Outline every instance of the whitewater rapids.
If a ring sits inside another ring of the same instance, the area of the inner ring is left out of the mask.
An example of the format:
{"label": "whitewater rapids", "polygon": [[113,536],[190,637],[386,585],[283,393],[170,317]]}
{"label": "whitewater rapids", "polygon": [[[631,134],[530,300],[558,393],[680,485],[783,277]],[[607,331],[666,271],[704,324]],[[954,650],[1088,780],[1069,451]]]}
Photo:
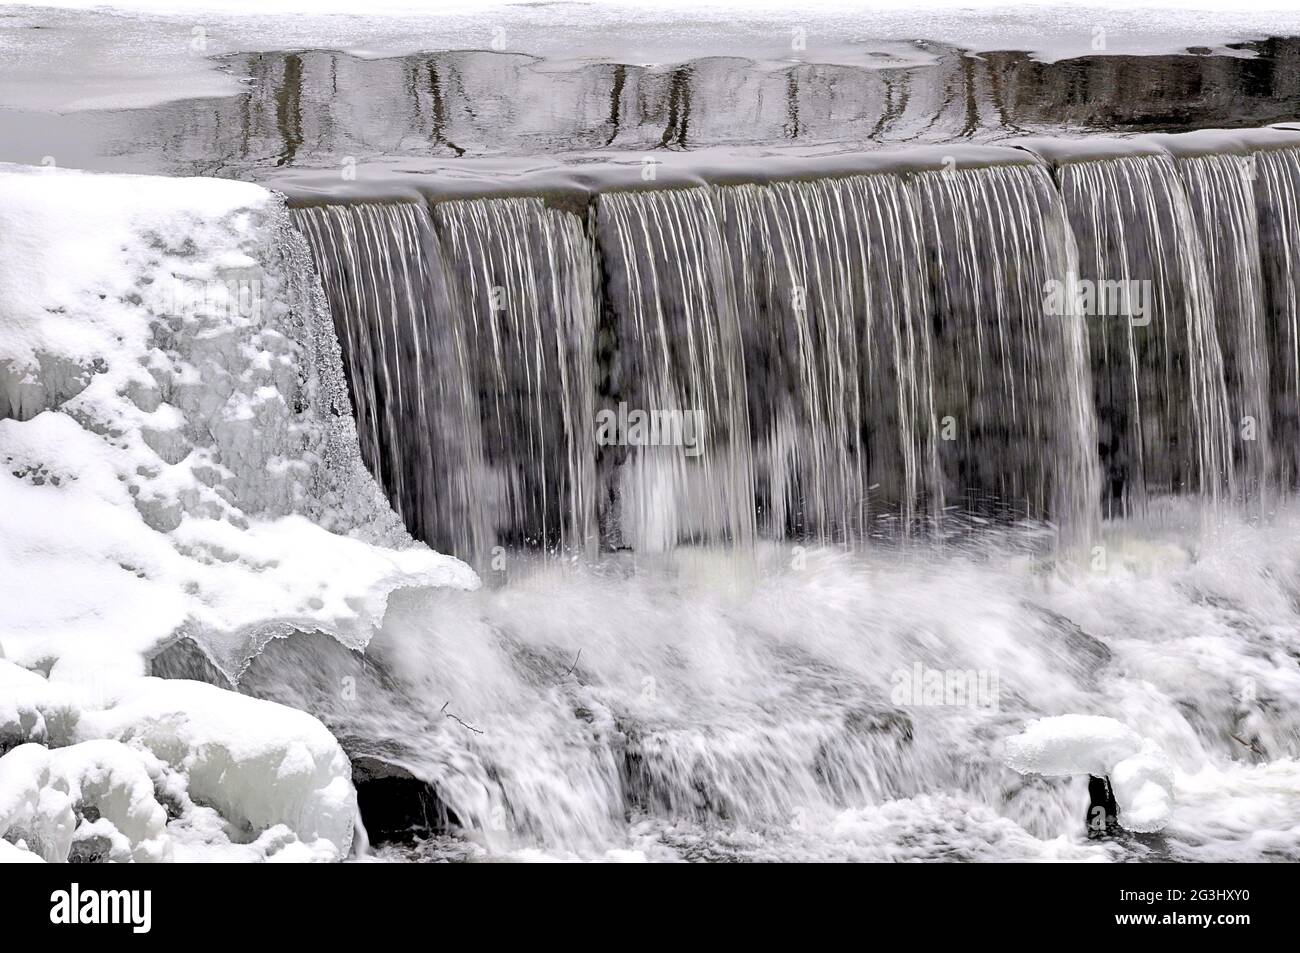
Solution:
{"label": "whitewater rapids", "polygon": [[[244,676],[243,690],[313,712],[332,729],[352,758],[393,767],[429,783],[444,823],[414,845],[379,847],[382,859],[853,860],[1279,860],[1300,858],[1300,556],[1300,509],[1288,506],[1262,526],[1231,515],[1216,524],[1197,503],[1170,500],[1142,521],[1110,522],[1098,547],[1067,560],[1048,557],[1042,533],[1028,528],[984,536],[977,545],[877,550],[854,555],[771,545],[750,561],[721,550],[687,549],[651,560],[612,556],[593,566],[547,560],[504,564],[506,579],[477,592],[411,591],[395,595],[384,626],[362,657],[327,639],[298,636],[270,645]],[[1033,718],[1066,713],[1107,715],[1155,740],[1174,763],[1176,800],[1165,831],[1089,841],[1087,779],[1022,776],[1005,766],[1005,742]],[[923,669],[988,673],[996,694],[955,704],[897,704],[900,675]]]}

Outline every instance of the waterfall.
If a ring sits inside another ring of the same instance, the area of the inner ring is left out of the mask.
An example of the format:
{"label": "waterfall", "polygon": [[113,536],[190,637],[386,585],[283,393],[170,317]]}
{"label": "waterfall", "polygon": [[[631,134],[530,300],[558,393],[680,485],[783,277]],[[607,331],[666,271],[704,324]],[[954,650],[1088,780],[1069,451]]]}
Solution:
{"label": "waterfall", "polygon": [[1057,314],[1045,305],[1047,288],[1072,271],[1073,251],[1059,198],[1045,169],[1036,166],[977,169],[967,173],[922,174],[918,177],[928,238],[927,253],[936,288],[937,414],[953,423],[962,439],[940,442],[949,494],[965,493],[965,510],[982,511],[982,497],[1015,514],[1039,519],[1051,517],[1074,529],[1084,529],[1096,514],[1095,424],[1087,391],[1086,330],[1073,302],[1066,300]]}
{"label": "waterfall", "polygon": [[1293,487],[1300,479],[1300,150],[1266,150],[1255,155],[1253,166],[1261,252],[1264,312],[1268,342],[1266,358],[1270,368],[1271,405],[1271,430],[1277,465],[1277,477],[1281,488]]}
{"label": "waterfall", "polygon": [[764,183],[604,189],[584,199],[490,196],[418,203],[339,205],[299,209],[344,345],[365,457],[415,535],[480,563],[497,546],[592,554],[600,549],[663,552],[686,542],[749,547],[759,538],[856,546],[868,539],[952,534],[972,519],[1051,521],[1061,539],[1086,539],[1102,513],[1140,512],[1153,497],[1183,493],[1267,504],[1269,487],[1294,484],[1300,433],[1300,316],[1297,312],[1297,152],[1285,149],[1248,154],[1141,154],[876,172]]}
{"label": "waterfall", "polygon": [[484,460],[472,355],[466,347],[465,315],[452,305],[453,291],[443,267],[442,249],[424,206],[407,203],[316,207],[294,211],[295,222],[308,238],[342,346],[363,459],[412,533],[445,552],[475,554],[490,544],[489,493],[483,492]]}
{"label": "waterfall", "polygon": [[1095,397],[1110,501],[1118,505],[1141,505],[1150,493],[1202,492],[1214,499],[1232,487],[1233,430],[1207,264],[1187,196],[1173,160],[1166,156],[1135,156],[1067,164],[1060,171],[1061,188],[1079,251],[1079,280],[1092,292],[1094,313],[1090,326]]}
{"label": "waterfall", "polygon": [[[795,535],[851,541],[870,531],[869,494],[873,486],[897,504],[904,527],[910,527],[928,501],[937,515],[943,501],[938,479],[933,398],[929,286],[917,267],[923,256],[916,192],[896,177],[880,176],[719,189],[719,204],[724,209],[751,381],[750,406],[758,443],[767,531],[774,536]],[[880,467],[886,458],[899,469]]]}
{"label": "waterfall", "polygon": [[875,516],[899,520],[904,534],[917,523],[938,523],[950,498],[968,513],[999,506],[1021,515],[1084,513],[1093,505],[1089,404],[1081,381],[1082,325],[1074,313],[1043,321],[1043,283],[1065,271],[1068,250],[1059,202],[1045,171],[1032,165],[898,176],[882,175],[718,189],[718,201],[726,212],[735,291],[750,376],[750,415],[762,443],[769,533],[849,542],[871,533]]}
{"label": "waterfall", "polygon": [[593,358],[597,313],[592,255],[582,223],[571,214],[546,208],[540,199],[513,198],[446,202],[436,206],[434,218],[442,238],[443,262],[453,288],[452,305],[457,313],[455,349],[470,368],[472,388],[479,401],[479,443],[483,449],[485,472],[476,490],[488,499],[494,537],[509,544],[583,549],[594,541],[595,506],[593,413]]}
{"label": "waterfall", "polygon": [[651,445],[609,448],[617,470],[616,542],[642,549],[663,550],[683,540],[748,540],[754,535],[753,490],[743,356],[734,287],[727,269],[728,257],[712,192],[706,188],[601,195],[597,202],[596,230],[607,282],[610,329],[616,352],[609,364],[604,396],[607,401],[678,419],[702,421],[700,454],[689,457],[696,449],[656,441]]}
{"label": "waterfall", "polygon": [[1228,426],[1232,434],[1233,467],[1239,490],[1248,498],[1264,502],[1274,469],[1271,436],[1269,361],[1264,314],[1262,263],[1253,180],[1257,174],[1254,156],[1210,155],[1179,160],[1178,169],[1187,191],[1195,232],[1201,239],[1209,290],[1209,305],[1215,321],[1228,399]]}
{"label": "waterfall", "polygon": [[[1087,783],[1022,779],[1001,764],[996,740],[1045,713],[1102,711],[1152,732],[1186,778],[1221,771],[1223,791],[1238,791],[1253,758],[1295,756],[1295,668],[1265,662],[1296,623],[1295,581],[1274,567],[1295,561],[1294,487],[1300,453],[1300,150],[1196,152],[1136,148],[1133,153],[1019,157],[1008,164],[957,163],[758,182],[691,181],[522,196],[427,195],[427,202],[309,207],[294,212],[312,247],[346,357],[366,459],[414,532],[478,563],[490,585],[476,593],[399,592],[364,657],[302,638],[278,641],[251,663],[242,690],[311,709],[336,733],[356,763],[402,778],[425,822],[376,848],[384,856],[600,856],[611,850],[680,858],[863,857],[958,857],[1249,857],[1259,828],[1291,830],[1295,807],[1284,797],[1232,830],[1220,795],[1180,804],[1167,843],[1094,846],[1079,837]],[[900,691],[937,676],[968,686],[961,700],[934,703]],[[1069,557],[1087,544],[1093,558],[1037,559],[1052,542]],[[352,682],[364,705],[339,695]]]}

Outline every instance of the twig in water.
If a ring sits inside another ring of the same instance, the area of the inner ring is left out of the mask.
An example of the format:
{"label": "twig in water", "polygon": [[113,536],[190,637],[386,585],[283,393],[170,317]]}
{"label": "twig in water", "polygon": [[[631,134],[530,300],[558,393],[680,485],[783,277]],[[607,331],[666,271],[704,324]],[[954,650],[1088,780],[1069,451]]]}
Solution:
{"label": "twig in water", "polygon": [[1248,742],[1239,737],[1235,734],[1230,734],[1231,738],[1243,746],[1248,748],[1254,753],[1261,756],[1265,756],[1264,750],[1254,741]]}
{"label": "twig in water", "polygon": [[451,718],[456,721],[465,728],[477,734],[483,734],[483,731],[467,723],[454,713],[447,711],[448,706],[450,702],[447,700],[439,711],[446,716]]}
{"label": "twig in water", "polygon": [[563,677],[567,677],[573,673],[581,656],[581,649],[579,649],[572,664]]}

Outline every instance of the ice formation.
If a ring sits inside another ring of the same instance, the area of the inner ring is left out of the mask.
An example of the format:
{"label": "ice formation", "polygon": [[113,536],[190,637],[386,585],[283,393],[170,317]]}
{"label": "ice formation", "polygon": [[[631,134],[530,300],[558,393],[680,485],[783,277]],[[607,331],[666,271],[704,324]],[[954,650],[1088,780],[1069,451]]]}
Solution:
{"label": "ice formation", "polygon": [[[189,98],[237,94],[242,87],[195,53],[195,40],[210,57],[234,51],[339,48],[362,58],[424,49],[489,49],[503,54],[544,57],[556,63],[616,62],[672,65],[698,57],[751,58],[769,68],[802,59],[820,64],[889,66],[930,58],[934,42],[955,44],[976,54],[1024,48],[1047,63],[1092,54],[1180,53],[1192,45],[1220,50],[1233,41],[1296,30],[1295,6],[1283,0],[1147,0],[1138,3],[980,0],[955,4],[947,0],[876,0],[860,9],[826,0],[671,1],[603,0],[575,5],[506,3],[432,4],[418,0],[385,0],[360,7],[345,0],[116,0],[45,0],[42,10],[19,9],[14,15],[47,28],[51,37],[28,37],[7,49],[0,76],[0,103],[18,108],[119,109]],[[66,55],[67,31],[91,23],[96,40],[77,49],[81,83],[30,80],[46,76],[51,57]],[[151,56],[134,58],[131,83],[120,82],[122,57],[147,48]],[[338,15],[347,14],[349,29],[340,35]],[[1096,43],[1098,25],[1105,24],[1105,43]],[[804,46],[792,45],[792,30],[805,38]],[[997,8],[1015,7],[1014,18]]]}
{"label": "ice formation", "polygon": [[145,862],[206,859],[334,859],[346,853],[351,842],[356,806],[349,762],[336,741],[318,720],[305,713],[196,682],[147,678],[124,679],[94,697],[82,679],[47,678],[0,660],[0,747],[9,749],[0,760],[0,837],[51,862],[73,857]]}
{"label": "ice formation", "polygon": [[413,586],[476,587],[473,571],[410,540],[361,464],[332,326],[305,251],[277,195],[253,185],[212,180],[108,176],[0,165],[0,513],[0,711],[0,830],[7,859],[19,849],[58,861],[79,850],[116,859],[159,860],[228,848],[245,857],[332,858],[348,851],[355,811],[350,765],[330,733],[309,715],[201,684],[143,679],[149,655],[187,636],[232,680],[267,640],[293,631],[327,633],[352,648],[362,648],[382,618],[392,590]]}
{"label": "ice formation", "polygon": [[1157,832],[1169,823],[1174,801],[1174,770],[1169,758],[1157,743],[1110,717],[1068,714],[1034,720],[1020,734],[1007,740],[1007,761],[1011,767],[1023,774],[1037,774],[1049,777],[1084,775],[1109,777],[1119,810],[1118,821],[1122,827],[1135,832]]}

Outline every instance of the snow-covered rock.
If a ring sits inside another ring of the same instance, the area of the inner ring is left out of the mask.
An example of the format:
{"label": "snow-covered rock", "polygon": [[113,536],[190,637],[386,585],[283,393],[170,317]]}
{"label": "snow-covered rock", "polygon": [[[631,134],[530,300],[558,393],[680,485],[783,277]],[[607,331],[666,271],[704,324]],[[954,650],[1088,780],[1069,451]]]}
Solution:
{"label": "snow-covered rock", "polygon": [[165,830],[167,813],[154,797],[154,781],[137,753],[115,741],[96,740],[54,750],[35,744],[22,745],[0,758],[0,837],[21,841],[47,861],[67,861],[76,843],[107,859],[118,861],[170,861],[172,851]]}
{"label": "snow-covered rock", "polygon": [[366,644],[394,588],[418,585],[476,586],[478,580],[464,564],[413,543],[361,464],[333,329],[305,248],[279,197],[257,186],[227,181],[101,175],[0,165],[0,549],[0,641],[7,656],[29,666],[84,649],[140,656],[181,635],[193,637],[232,677],[265,640],[293,628],[330,633],[354,648]]}
{"label": "snow-covered rock", "polygon": [[1033,720],[1019,735],[1007,739],[1005,749],[1007,764],[1021,774],[1035,774],[1051,777],[1086,775],[1110,778],[1112,791],[1119,809],[1118,822],[1126,829],[1138,832],[1160,831],[1169,823],[1174,803],[1174,769],[1167,755],[1155,742],[1142,736],[1114,719],[1100,716],[1069,714]]}
{"label": "snow-covered rock", "polygon": [[23,842],[16,844],[0,839],[0,863],[45,863],[39,855],[28,850]]}
{"label": "snow-covered rock", "polygon": [[356,813],[356,796],[351,781],[351,765],[334,738],[317,719],[306,713],[197,682],[148,678],[130,684],[116,702],[100,711],[84,713],[78,731],[92,737],[112,738],[150,752],[186,778],[189,799],[216,809],[222,817],[258,834],[281,825],[306,843],[324,839],[344,853],[350,845]]}
{"label": "snow-covered rock", "polygon": [[0,754],[21,744],[32,742],[41,744],[62,745],[71,743],[72,737],[79,711],[64,689],[50,684],[47,680],[0,657]]}
{"label": "snow-covered rock", "polygon": [[[178,859],[335,860],[348,854],[357,810],[350,764],[334,737],[312,715],[202,683],[151,678],[124,679],[83,709],[67,701],[75,687],[0,662],[0,687],[13,705],[33,714],[25,723],[36,740],[18,744],[0,758],[0,843],[6,843],[0,861],[27,859],[9,848],[17,845],[47,861],[64,861],[72,857],[142,862]],[[59,726],[55,732],[35,730],[46,717]]]}

